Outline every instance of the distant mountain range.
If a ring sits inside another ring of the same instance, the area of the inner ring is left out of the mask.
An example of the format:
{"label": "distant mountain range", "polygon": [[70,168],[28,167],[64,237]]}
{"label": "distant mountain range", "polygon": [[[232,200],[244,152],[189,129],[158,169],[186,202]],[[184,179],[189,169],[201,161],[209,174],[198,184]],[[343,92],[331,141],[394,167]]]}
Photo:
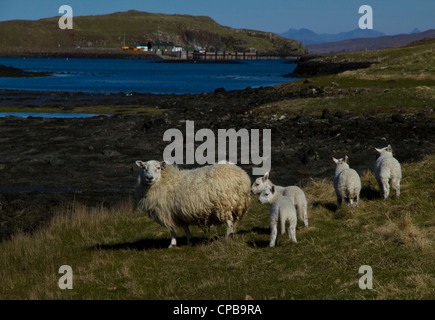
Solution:
{"label": "distant mountain range", "polygon": [[389,36],[381,32],[367,29],[363,30],[359,28],[348,32],[343,32],[335,34],[318,34],[308,29],[303,28],[301,29],[290,29],[286,32],[279,34],[283,37],[300,41],[308,49],[309,53],[316,54],[332,53],[354,51],[373,50],[396,46],[405,45],[411,42],[425,38],[435,38],[435,29],[431,29],[423,32],[416,28],[409,34],[402,34]]}
{"label": "distant mountain range", "polygon": [[304,46],[321,43],[333,42],[351,39],[358,38],[373,38],[382,36],[386,35],[384,33],[368,29],[363,30],[358,28],[348,32],[343,32],[335,34],[318,34],[311,30],[305,28],[299,29],[294,29],[292,28],[287,31],[278,35],[286,38],[300,41]]}

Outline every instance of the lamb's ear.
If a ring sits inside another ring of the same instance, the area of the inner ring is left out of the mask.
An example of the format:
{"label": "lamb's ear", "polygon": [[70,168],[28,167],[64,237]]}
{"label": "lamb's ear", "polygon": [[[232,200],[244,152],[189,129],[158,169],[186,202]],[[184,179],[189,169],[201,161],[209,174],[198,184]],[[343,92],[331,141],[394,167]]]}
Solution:
{"label": "lamb's ear", "polygon": [[382,149],[375,148],[375,150],[379,153],[383,152],[382,151]]}
{"label": "lamb's ear", "polygon": [[339,160],[334,157],[332,157],[333,161],[337,164],[339,163]]}
{"label": "lamb's ear", "polygon": [[388,145],[386,150],[389,152],[392,152],[393,151],[391,145]]}
{"label": "lamb's ear", "polygon": [[161,163],[161,167],[162,169],[166,169],[167,163],[166,161],[162,161]]}
{"label": "lamb's ear", "polygon": [[262,180],[264,182],[266,182],[269,178],[269,172],[266,172],[263,177]]}
{"label": "lamb's ear", "polygon": [[142,169],[145,169],[146,167],[146,166],[145,162],[138,160],[135,162],[138,167]]}
{"label": "lamb's ear", "polygon": [[347,155],[345,157],[345,163],[349,164],[349,159]]}

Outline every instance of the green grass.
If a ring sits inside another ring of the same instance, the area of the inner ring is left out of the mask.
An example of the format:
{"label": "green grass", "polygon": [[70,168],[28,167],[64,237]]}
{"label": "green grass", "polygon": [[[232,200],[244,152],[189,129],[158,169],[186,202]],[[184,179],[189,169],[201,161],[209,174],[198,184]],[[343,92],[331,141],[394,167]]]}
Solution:
{"label": "green grass", "polygon": [[[90,208],[74,205],[59,212],[49,225],[31,235],[21,234],[6,242],[0,244],[0,299],[243,299],[248,295],[255,299],[327,299],[431,299],[435,297],[435,215],[435,188],[435,155],[420,162],[403,165],[402,196],[385,201],[377,198],[377,185],[371,172],[361,173],[364,191],[360,207],[335,210],[335,196],[331,180],[314,180],[304,188],[309,202],[309,229],[299,223],[297,232],[298,244],[292,244],[286,236],[280,236],[280,246],[269,249],[268,209],[253,198],[249,212],[239,225],[238,231],[232,240],[223,238],[224,227],[214,227],[206,232],[193,226],[194,245],[187,246],[181,233],[178,248],[167,249],[170,239],[166,230],[135,209],[128,203],[117,208]],[[61,290],[58,286],[60,266],[67,264],[73,268],[73,290]],[[357,272],[361,265],[370,265],[373,270],[373,290],[361,290],[357,283],[362,275]]]}
{"label": "green grass", "polygon": [[324,95],[311,98],[292,98],[262,105],[253,110],[254,114],[268,118],[271,114],[293,116],[298,114],[302,111],[315,115],[320,115],[323,109],[328,109],[333,112],[338,111],[347,111],[359,115],[371,114],[380,116],[393,113],[412,114],[423,112],[433,117],[433,105],[435,98],[435,57],[432,53],[435,49],[435,40],[420,41],[415,44],[406,46],[366,52],[353,52],[349,53],[323,56],[317,59],[334,62],[366,60],[373,61],[373,65],[369,68],[354,70],[332,75],[313,77],[309,81],[301,80],[274,86],[277,90],[283,93],[292,93],[312,87],[321,87],[324,91]]}

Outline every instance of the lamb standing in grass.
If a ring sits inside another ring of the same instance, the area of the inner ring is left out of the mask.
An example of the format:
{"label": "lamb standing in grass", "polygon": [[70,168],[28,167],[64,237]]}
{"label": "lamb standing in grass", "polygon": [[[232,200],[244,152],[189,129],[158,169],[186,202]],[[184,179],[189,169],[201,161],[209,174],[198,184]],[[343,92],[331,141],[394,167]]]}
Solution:
{"label": "lamb standing in grass", "polygon": [[387,199],[389,195],[390,189],[390,185],[394,189],[396,193],[397,198],[400,194],[400,181],[402,177],[401,166],[398,160],[393,157],[392,148],[390,144],[386,147],[381,149],[375,148],[375,149],[380,155],[378,159],[376,160],[374,170],[375,177],[378,183],[381,197]]}
{"label": "lamb standing in grass", "polygon": [[189,229],[189,225],[204,227],[226,223],[227,227],[226,237],[233,236],[238,221],[244,216],[250,206],[250,178],[244,170],[233,164],[217,164],[190,170],[181,170],[164,162],[152,160],[147,162],[136,161],[137,165],[141,170],[138,176],[135,191],[139,207],[148,214],[151,219],[164,226],[171,232],[171,243],[169,247],[176,246],[176,233],[179,228],[185,229],[188,244],[190,242],[191,236]]}
{"label": "lamb standing in grass", "polygon": [[275,186],[272,185],[263,190],[259,197],[259,202],[263,204],[269,204],[270,208],[270,222],[271,234],[269,246],[273,247],[278,244],[278,231],[283,235],[287,227],[290,239],[295,243],[297,243],[296,234],[296,229],[297,219],[295,207],[290,199],[277,191]]}
{"label": "lamb standing in grass", "polygon": [[290,198],[296,208],[297,214],[300,220],[304,222],[305,227],[308,227],[308,220],[307,209],[308,205],[305,194],[302,189],[296,186],[291,186],[285,187],[274,185],[269,178],[269,172],[266,172],[263,177],[260,177],[255,180],[251,187],[251,192],[254,194],[259,194],[269,186],[274,186],[276,191],[280,192],[281,194]]}
{"label": "lamb standing in grass", "polygon": [[340,209],[341,205],[343,201],[350,206],[358,206],[358,204],[361,188],[361,182],[360,177],[357,172],[349,167],[349,159],[346,155],[345,158],[337,159],[333,157],[333,161],[336,163],[336,167],[334,181],[334,187],[337,198],[337,210]]}

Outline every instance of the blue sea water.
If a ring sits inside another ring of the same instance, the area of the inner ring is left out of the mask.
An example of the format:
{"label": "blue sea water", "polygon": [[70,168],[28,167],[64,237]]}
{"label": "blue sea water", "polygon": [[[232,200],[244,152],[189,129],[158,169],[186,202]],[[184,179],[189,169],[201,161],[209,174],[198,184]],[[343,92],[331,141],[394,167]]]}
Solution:
{"label": "blue sea water", "polygon": [[217,88],[224,88],[228,90],[237,90],[252,87],[269,86],[290,81],[295,79],[282,77],[282,75],[290,73],[295,69],[296,64],[283,64],[284,60],[246,60],[241,64],[174,63],[155,63],[155,61],[134,59],[97,59],[75,58],[10,58],[0,57],[0,65],[10,66],[27,71],[43,71],[54,72],[53,76],[43,77],[13,78],[0,78],[0,89],[87,92],[112,93],[124,92],[184,94],[188,93],[192,94],[213,92]]}

